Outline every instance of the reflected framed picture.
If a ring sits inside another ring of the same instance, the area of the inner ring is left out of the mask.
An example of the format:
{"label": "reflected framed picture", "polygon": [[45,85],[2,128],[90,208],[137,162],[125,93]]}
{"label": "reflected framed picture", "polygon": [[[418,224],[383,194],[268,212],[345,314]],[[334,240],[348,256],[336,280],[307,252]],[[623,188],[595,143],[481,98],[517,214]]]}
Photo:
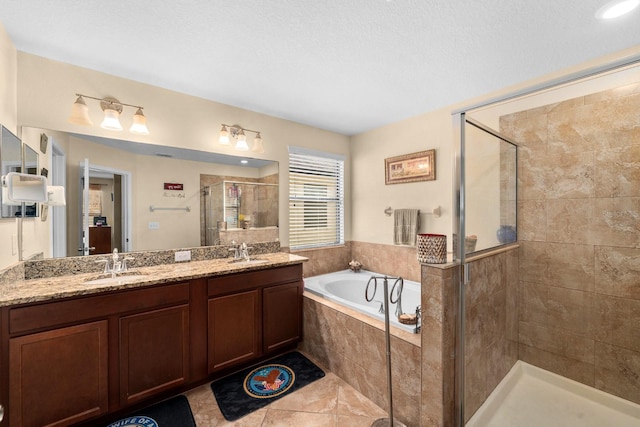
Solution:
{"label": "reflected framed picture", "polygon": [[435,155],[435,149],[393,157],[385,159],[385,185],[393,184],[436,180]]}

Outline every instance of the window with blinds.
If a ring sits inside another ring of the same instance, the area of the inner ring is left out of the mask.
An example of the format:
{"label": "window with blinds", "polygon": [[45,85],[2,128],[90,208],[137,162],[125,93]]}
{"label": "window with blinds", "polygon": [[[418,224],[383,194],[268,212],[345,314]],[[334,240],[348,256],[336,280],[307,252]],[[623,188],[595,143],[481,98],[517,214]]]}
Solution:
{"label": "window with blinds", "polygon": [[289,151],[289,244],[291,249],[300,249],[344,244],[344,158],[338,155],[319,152],[290,146]]}

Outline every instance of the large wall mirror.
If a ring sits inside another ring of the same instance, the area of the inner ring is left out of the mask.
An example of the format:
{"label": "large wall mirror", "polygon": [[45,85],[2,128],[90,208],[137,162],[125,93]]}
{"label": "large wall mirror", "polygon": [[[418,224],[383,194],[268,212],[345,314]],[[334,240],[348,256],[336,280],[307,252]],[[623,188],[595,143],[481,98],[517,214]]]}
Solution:
{"label": "large wall mirror", "polygon": [[[63,161],[52,160],[49,173],[51,179],[61,174],[60,168],[64,168],[66,206],[63,214],[66,220],[66,235],[57,237],[66,239],[66,253],[53,256],[91,255],[109,252],[116,248],[121,251],[160,250],[229,243],[233,240],[252,242],[272,241],[278,238],[278,162],[172,147],[23,127],[23,136],[47,134],[53,150]],[[236,181],[250,186],[244,188],[244,203],[247,212],[237,212],[236,223],[230,226],[226,216],[214,217],[210,203],[211,187],[222,181]],[[207,228],[222,226],[226,222],[226,233],[216,233],[214,238],[207,238]],[[253,225],[247,218],[254,217]]]}

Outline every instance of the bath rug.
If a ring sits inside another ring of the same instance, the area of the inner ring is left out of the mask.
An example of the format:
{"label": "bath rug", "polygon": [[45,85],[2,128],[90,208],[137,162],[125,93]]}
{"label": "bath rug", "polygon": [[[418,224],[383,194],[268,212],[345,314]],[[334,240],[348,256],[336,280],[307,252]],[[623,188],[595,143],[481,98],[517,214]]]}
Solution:
{"label": "bath rug", "polygon": [[226,420],[234,421],[282,397],[299,389],[312,382],[325,376],[324,372],[299,352],[291,352],[215,381],[210,385],[222,413]]}
{"label": "bath rug", "polygon": [[196,427],[195,422],[187,399],[183,394],[134,412],[129,416],[123,418],[108,425],[107,427],[137,427],[141,426],[148,427]]}

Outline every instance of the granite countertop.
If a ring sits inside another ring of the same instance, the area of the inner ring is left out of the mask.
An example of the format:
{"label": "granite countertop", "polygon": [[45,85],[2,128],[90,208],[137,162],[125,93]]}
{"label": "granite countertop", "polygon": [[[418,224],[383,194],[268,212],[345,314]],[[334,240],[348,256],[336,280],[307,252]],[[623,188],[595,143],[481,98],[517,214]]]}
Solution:
{"label": "granite countertop", "polygon": [[120,276],[127,277],[126,281],[114,282],[103,284],[86,284],[87,281],[110,276],[94,273],[89,273],[28,280],[20,280],[0,287],[0,306],[6,306],[45,301],[75,296],[95,294],[111,291],[136,288],[178,281],[257,270],[274,267],[296,264],[307,261],[307,258],[283,252],[260,254],[254,258],[267,262],[255,264],[239,263],[230,263],[230,258],[218,259],[161,265],[148,267],[130,268],[128,272]]}

